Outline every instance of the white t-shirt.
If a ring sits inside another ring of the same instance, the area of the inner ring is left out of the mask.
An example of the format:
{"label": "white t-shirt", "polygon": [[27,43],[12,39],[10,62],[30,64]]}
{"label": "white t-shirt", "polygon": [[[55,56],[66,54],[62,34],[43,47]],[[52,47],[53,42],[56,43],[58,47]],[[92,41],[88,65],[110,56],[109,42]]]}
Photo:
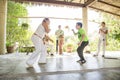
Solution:
{"label": "white t-shirt", "polygon": [[[105,39],[106,38],[106,34],[101,31],[100,31],[99,35],[100,33],[100,38],[104,38]],[[108,28],[106,27],[102,27],[98,30],[100,30],[100,29],[104,31],[104,32],[108,30]]]}
{"label": "white t-shirt", "polygon": [[36,30],[35,33],[42,38],[44,37],[46,33],[44,28],[42,24],[40,24]]}

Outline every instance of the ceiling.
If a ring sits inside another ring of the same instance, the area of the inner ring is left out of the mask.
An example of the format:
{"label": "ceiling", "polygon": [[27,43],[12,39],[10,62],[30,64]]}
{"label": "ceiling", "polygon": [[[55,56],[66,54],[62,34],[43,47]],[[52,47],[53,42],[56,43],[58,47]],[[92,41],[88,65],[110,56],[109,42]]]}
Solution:
{"label": "ceiling", "polygon": [[11,0],[14,1],[22,3],[26,3],[39,4],[43,3],[48,4],[63,5],[71,6],[82,7],[89,7],[89,8],[104,12],[112,14],[118,16],[120,16],[120,0]]}

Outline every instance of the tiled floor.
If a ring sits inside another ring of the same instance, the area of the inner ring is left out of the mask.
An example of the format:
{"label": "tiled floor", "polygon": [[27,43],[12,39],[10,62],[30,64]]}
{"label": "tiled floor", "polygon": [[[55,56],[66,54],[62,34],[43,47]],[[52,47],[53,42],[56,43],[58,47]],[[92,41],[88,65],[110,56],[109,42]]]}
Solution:
{"label": "tiled floor", "polygon": [[[96,80],[120,80],[120,59],[105,59],[99,56],[100,57],[94,57],[90,54],[85,54],[85,57],[87,61],[88,62],[83,65],[82,65],[76,62],[79,58],[76,54],[72,55],[68,55],[66,52],[66,54],[62,56],[50,57],[47,58],[47,64],[42,65],[38,65],[36,64],[33,69],[27,70],[26,69],[26,65],[25,63],[26,59],[30,56],[28,56],[24,54],[14,54],[4,55],[0,55],[0,80],[68,80]],[[110,53],[109,56],[111,56]]]}

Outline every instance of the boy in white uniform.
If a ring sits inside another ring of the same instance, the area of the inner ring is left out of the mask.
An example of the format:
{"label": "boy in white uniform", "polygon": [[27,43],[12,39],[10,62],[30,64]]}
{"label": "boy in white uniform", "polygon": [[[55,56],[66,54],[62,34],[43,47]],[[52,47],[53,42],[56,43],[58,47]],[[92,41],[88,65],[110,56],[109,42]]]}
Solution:
{"label": "boy in white uniform", "polygon": [[37,29],[32,36],[31,39],[35,47],[35,50],[28,60],[27,59],[26,64],[27,64],[29,69],[29,67],[33,67],[34,63],[37,63],[35,62],[40,63],[46,63],[46,57],[47,53],[46,46],[43,42],[43,38],[47,32],[48,34],[50,30],[48,26],[49,26],[50,22],[48,18],[44,18],[46,19],[43,19],[42,24],[39,25]]}
{"label": "boy in white uniform", "polygon": [[102,22],[101,24],[101,28],[99,30],[99,37],[98,46],[97,53],[93,56],[98,56],[99,52],[100,52],[100,47],[102,42],[103,52],[102,57],[105,57],[105,53],[106,45],[106,36],[108,33],[108,29],[105,25],[105,22]]}

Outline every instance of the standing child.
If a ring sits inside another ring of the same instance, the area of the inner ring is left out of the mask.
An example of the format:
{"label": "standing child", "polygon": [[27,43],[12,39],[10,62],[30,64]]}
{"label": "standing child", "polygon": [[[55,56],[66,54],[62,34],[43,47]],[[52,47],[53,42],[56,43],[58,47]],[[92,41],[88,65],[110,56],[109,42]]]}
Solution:
{"label": "standing child", "polygon": [[101,28],[99,30],[99,36],[98,47],[96,55],[95,53],[94,56],[98,56],[98,55],[100,51],[100,46],[102,42],[103,52],[102,57],[106,56],[105,55],[106,42],[106,36],[108,33],[108,28],[105,26],[105,22],[102,22],[101,24]]}
{"label": "standing child", "polygon": [[74,34],[79,34],[78,35],[78,39],[79,39],[78,45],[77,52],[80,58],[80,60],[76,61],[82,63],[83,65],[86,61],[84,57],[83,52],[84,49],[88,44],[89,43],[88,38],[85,31],[82,27],[82,23],[81,22],[77,22],[76,25],[76,29],[79,31],[76,33],[74,32],[76,31],[72,30]]}
{"label": "standing child", "polygon": [[59,48],[59,55],[62,55],[63,54],[63,50],[64,38],[64,32],[61,28],[61,25],[58,26],[58,30],[56,30],[55,34],[57,39],[56,40],[56,54],[58,51],[58,46]]}

